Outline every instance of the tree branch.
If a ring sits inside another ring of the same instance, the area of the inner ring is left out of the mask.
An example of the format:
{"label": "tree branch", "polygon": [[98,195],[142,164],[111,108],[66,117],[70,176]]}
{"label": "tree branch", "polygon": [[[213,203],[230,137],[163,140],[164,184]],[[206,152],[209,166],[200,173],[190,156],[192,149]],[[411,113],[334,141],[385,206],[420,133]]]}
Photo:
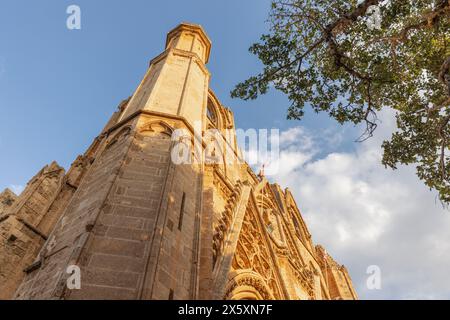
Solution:
{"label": "tree branch", "polygon": [[440,164],[440,168],[442,181],[444,181],[446,177],[446,173],[445,166],[446,168],[445,159],[445,150],[447,147],[447,139],[444,131],[446,126],[449,124],[450,120],[450,115],[447,115],[444,119],[442,123],[439,128],[439,135],[442,141],[441,140],[441,145]]}

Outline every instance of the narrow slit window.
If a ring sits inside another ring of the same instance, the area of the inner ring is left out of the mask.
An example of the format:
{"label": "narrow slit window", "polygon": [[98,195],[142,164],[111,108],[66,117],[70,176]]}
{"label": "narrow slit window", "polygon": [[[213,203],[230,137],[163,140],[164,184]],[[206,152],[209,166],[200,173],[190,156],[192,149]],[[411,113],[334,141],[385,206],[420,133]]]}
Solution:
{"label": "narrow slit window", "polygon": [[174,290],[172,289],[170,289],[168,300],[173,300],[174,298]]}
{"label": "narrow slit window", "polygon": [[183,221],[184,212],[185,206],[185,202],[186,194],[184,191],[183,194],[181,204],[179,218],[178,229],[181,230]]}

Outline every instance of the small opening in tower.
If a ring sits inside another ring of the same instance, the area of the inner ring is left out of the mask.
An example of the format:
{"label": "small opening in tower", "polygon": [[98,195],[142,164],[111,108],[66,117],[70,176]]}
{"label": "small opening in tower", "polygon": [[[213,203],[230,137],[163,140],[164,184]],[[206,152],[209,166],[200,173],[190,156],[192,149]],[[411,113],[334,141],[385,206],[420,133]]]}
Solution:
{"label": "small opening in tower", "polygon": [[178,229],[181,230],[182,228],[183,218],[184,214],[185,202],[186,194],[187,193],[183,192],[181,203],[179,218]]}

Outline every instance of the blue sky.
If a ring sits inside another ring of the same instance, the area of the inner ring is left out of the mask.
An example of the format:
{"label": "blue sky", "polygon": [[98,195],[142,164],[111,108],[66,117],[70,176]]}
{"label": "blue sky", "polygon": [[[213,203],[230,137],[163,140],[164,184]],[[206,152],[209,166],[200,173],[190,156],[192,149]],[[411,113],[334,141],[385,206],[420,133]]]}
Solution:
{"label": "blue sky", "polygon": [[[147,69],[149,60],[163,51],[166,33],[182,21],[201,24],[214,42],[208,67],[212,75],[211,86],[224,105],[232,107],[238,128],[280,128],[290,142],[294,138],[302,142],[286,146],[281,165],[283,170],[277,180],[292,190],[316,241],[324,244],[338,261],[347,264],[361,298],[412,298],[449,297],[450,282],[440,280],[450,265],[450,259],[440,254],[450,247],[449,214],[436,204],[435,197],[416,179],[413,168],[401,168],[397,173],[381,168],[379,158],[381,141],[393,130],[392,113],[385,113],[385,125],[380,127],[378,136],[364,145],[352,143],[358,136],[358,130],[351,127],[341,127],[326,117],[308,112],[303,122],[285,120],[285,111],[290,103],[280,94],[273,91],[255,101],[246,102],[229,98],[229,93],[235,84],[258,71],[260,66],[256,57],[248,53],[248,47],[269,28],[266,22],[270,4],[270,0],[184,1],[107,0],[42,1],[0,0],[0,151],[0,189],[12,186],[23,186],[44,165],[54,160],[67,168],[77,155],[83,153],[121,101],[131,95]],[[368,291],[365,285],[366,267],[373,264],[382,266],[386,281],[383,290]],[[66,8],[73,3],[80,6],[82,14],[82,30],[66,29]],[[421,219],[425,212],[427,217],[425,225]],[[413,228],[415,236],[408,236]]]}
{"label": "blue sky", "polygon": [[[98,133],[120,101],[132,94],[142,77],[150,59],[164,50],[165,34],[182,20],[203,25],[213,42],[212,56],[208,67],[212,74],[211,86],[225,105],[233,107],[238,127],[284,128],[294,124],[285,120],[285,111],[289,103],[279,94],[271,94],[257,101],[246,102],[231,99],[228,94],[234,85],[256,71],[259,65],[257,59],[246,50],[267,29],[266,20],[270,1],[262,0],[236,1],[157,1],[132,0],[123,5],[123,1],[75,1],[82,11],[82,30],[70,30],[66,29],[66,9],[73,1],[40,1],[2,0],[0,6],[0,101],[2,121],[0,129],[0,146],[4,151],[0,161],[0,167],[9,169],[0,171],[0,188],[11,184],[22,185],[41,167],[53,159],[67,167],[77,154],[82,152]],[[319,118],[326,123],[326,118],[313,115],[314,121]]]}

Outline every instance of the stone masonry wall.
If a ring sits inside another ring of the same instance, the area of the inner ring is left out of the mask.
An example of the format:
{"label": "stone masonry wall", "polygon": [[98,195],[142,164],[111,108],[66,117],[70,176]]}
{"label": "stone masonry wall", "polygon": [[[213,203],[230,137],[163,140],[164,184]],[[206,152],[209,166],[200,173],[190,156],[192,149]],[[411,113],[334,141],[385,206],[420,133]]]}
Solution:
{"label": "stone masonry wall", "polygon": [[42,299],[48,298],[52,299],[63,297],[67,276],[66,271],[67,266],[78,263],[82,249],[85,245],[92,230],[99,213],[104,207],[105,200],[112,187],[130,145],[131,139],[128,131],[120,133],[120,135],[109,141],[111,143],[96,160],[88,171],[67,207],[62,217],[58,222],[38,258],[39,263],[35,270],[30,272],[16,293],[16,297],[22,299],[30,299],[38,297]]}
{"label": "stone masonry wall", "polygon": [[37,233],[26,225],[15,216],[8,216],[6,219],[0,222],[0,300],[9,299],[13,296],[15,290],[23,278],[23,269],[27,267],[34,260],[45,240],[42,235]]}
{"label": "stone masonry wall", "polygon": [[[147,298],[166,299],[170,298],[185,299],[194,298],[197,294],[197,280],[201,190],[198,185],[201,181],[199,173],[189,165],[174,166],[170,160],[171,138],[164,133],[152,132],[134,133],[133,126],[118,129],[117,138],[112,133],[102,153],[93,164],[91,169],[81,183],[73,198],[40,254],[40,265],[30,273],[17,293],[17,299],[44,298],[89,299],[130,299]],[[81,267],[82,290],[67,290],[65,285],[67,277],[66,268],[72,264]]]}
{"label": "stone masonry wall", "polygon": [[47,236],[41,232],[36,226],[43,218],[46,214],[49,207],[57,195],[60,189],[64,179],[64,170],[55,163],[43,168],[28,184],[26,188],[14,204],[9,210],[7,215],[1,216],[0,222],[0,299],[6,299],[11,298],[15,290],[19,285],[24,276],[23,270],[29,266],[33,261]]}
{"label": "stone masonry wall", "polygon": [[[66,297],[70,299],[137,299],[142,293],[142,289],[155,228],[157,221],[158,210],[166,176],[169,156],[170,138],[166,136],[136,136],[124,159],[122,166],[115,180],[92,231],[93,232],[79,259],[82,279],[82,290],[67,292]],[[111,149],[111,154],[118,150]]]}

